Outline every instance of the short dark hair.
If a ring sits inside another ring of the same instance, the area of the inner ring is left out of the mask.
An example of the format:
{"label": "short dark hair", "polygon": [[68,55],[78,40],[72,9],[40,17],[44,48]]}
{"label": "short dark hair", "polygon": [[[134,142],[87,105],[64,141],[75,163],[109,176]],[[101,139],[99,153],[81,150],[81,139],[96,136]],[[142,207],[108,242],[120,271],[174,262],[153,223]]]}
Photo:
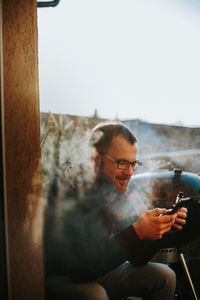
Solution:
{"label": "short dark hair", "polygon": [[98,152],[105,152],[109,147],[113,138],[119,136],[121,136],[125,138],[129,143],[134,144],[138,141],[136,138],[128,127],[122,123],[117,121],[106,121],[108,122],[103,122],[99,123],[96,127],[94,127],[91,133],[90,140],[89,142],[91,146],[95,147]]}

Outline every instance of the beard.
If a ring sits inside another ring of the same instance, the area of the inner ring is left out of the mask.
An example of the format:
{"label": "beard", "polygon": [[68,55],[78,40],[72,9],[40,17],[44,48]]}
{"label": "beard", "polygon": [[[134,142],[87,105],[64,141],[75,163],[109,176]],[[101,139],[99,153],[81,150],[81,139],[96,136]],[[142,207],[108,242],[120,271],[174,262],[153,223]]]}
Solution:
{"label": "beard", "polygon": [[104,170],[103,165],[104,164],[102,164],[96,173],[96,182],[99,187],[103,187],[110,190],[111,191],[120,195],[126,193],[128,185],[130,178],[129,176],[120,175],[116,175],[112,177],[108,176]]}

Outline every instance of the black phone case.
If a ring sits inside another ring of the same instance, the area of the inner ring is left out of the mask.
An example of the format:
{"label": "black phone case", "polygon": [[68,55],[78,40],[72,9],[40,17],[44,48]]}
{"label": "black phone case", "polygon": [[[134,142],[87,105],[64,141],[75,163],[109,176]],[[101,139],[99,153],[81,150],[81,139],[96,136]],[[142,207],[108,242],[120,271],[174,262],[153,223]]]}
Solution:
{"label": "black phone case", "polygon": [[164,214],[165,215],[171,215],[177,212],[179,208],[181,208],[183,204],[183,201],[181,201],[177,204],[175,204],[172,206],[172,210]]}

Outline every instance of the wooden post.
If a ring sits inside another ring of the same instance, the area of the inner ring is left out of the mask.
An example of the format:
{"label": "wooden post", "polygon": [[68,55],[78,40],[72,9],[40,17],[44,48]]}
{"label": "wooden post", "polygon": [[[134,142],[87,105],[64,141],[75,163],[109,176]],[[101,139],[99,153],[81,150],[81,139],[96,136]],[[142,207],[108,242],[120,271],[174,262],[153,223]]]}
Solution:
{"label": "wooden post", "polygon": [[37,5],[36,0],[0,0],[1,8],[1,17],[2,37],[1,44],[2,48],[1,73],[1,105],[2,127],[3,160],[4,170],[3,174],[4,188],[4,196],[7,262],[8,282],[9,299],[14,300],[42,300],[44,296],[43,289],[43,261],[42,257],[43,227],[43,214],[41,193],[40,132],[40,117],[38,83],[38,64]]}

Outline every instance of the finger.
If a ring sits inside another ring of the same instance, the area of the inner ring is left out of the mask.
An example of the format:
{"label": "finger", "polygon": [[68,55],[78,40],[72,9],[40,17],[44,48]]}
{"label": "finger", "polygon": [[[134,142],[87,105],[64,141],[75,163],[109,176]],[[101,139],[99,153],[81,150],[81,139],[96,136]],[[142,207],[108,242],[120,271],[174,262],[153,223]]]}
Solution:
{"label": "finger", "polygon": [[176,218],[175,224],[178,223],[182,225],[184,225],[186,222],[186,220],[181,218]]}
{"label": "finger", "polygon": [[182,225],[180,225],[176,223],[174,223],[173,226],[175,228],[178,230],[182,230]]}
{"label": "finger", "polygon": [[163,235],[165,232],[164,233],[160,231],[156,233],[152,236],[152,239],[161,239]]}
{"label": "finger", "polygon": [[172,215],[168,215],[160,216],[158,219],[160,223],[168,223],[175,222],[176,216],[177,218],[177,213],[176,213]]}
{"label": "finger", "polygon": [[174,224],[172,225],[170,225],[163,229],[161,232],[162,235],[170,231],[172,227]]}
{"label": "finger", "polygon": [[167,211],[167,209],[163,208],[156,208],[154,209],[149,211],[149,214],[150,212],[152,216],[158,216],[166,213]]}
{"label": "finger", "polygon": [[178,212],[177,215],[177,217],[185,219],[187,218],[187,213],[183,212]]}
{"label": "finger", "polygon": [[160,227],[160,231],[163,232],[169,232],[167,231],[171,230],[171,228],[174,224],[174,222],[169,222],[171,223],[164,224]]}
{"label": "finger", "polygon": [[188,211],[188,209],[184,207],[181,207],[178,211],[178,212],[182,212],[187,213]]}
{"label": "finger", "polygon": [[171,231],[172,226],[168,226],[168,227],[161,231],[162,235],[170,231]]}

